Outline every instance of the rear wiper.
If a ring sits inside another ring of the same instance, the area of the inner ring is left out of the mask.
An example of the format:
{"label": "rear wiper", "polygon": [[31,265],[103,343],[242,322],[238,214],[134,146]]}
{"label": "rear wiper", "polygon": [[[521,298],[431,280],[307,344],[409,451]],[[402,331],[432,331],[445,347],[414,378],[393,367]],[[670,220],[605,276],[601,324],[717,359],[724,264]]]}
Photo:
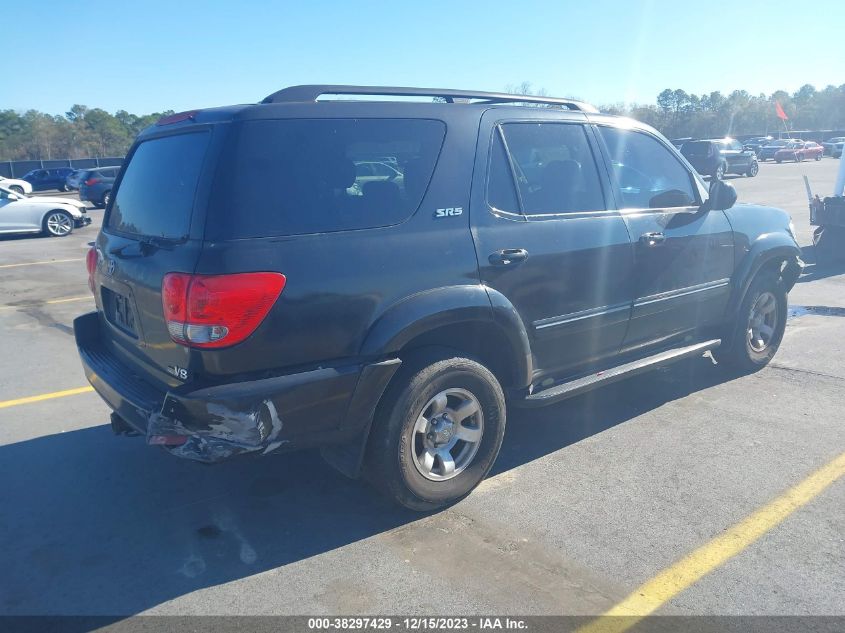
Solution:
{"label": "rear wiper", "polygon": [[[144,236],[137,241],[128,243],[110,250],[110,254],[114,255],[120,258],[128,258],[148,256],[152,254],[161,248],[170,249],[177,245],[182,244],[187,241],[188,236],[186,235],[179,238],[172,238],[160,236]],[[131,247],[137,247],[138,253],[128,252],[124,250]]]}

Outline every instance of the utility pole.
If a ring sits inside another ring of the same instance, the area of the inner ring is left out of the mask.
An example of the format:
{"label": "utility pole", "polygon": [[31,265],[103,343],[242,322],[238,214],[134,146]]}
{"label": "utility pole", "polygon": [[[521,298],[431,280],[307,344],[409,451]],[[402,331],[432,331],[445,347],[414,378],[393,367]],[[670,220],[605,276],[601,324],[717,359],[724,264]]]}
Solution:
{"label": "utility pole", "polygon": [[845,195],[845,151],[843,151],[840,160],[838,175],[833,193],[834,196],[841,196]]}

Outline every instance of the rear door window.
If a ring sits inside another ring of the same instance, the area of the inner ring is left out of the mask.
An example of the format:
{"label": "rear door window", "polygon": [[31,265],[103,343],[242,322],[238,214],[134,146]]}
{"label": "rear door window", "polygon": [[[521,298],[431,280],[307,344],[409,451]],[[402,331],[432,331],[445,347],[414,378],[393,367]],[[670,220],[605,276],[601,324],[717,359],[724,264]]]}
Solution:
{"label": "rear door window", "polygon": [[157,138],[142,142],[130,157],[128,166],[114,197],[114,202],[106,222],[106,227],[114,231],[131,235],[182,238],[188,234],[196,189],[210,135],[207,131]]}
{"label": "rear door window", "polygon": [[[573,213],[606,209],[596,164],[583,126],[579,124],[544,122],[540,123],[505,123],[500,129],[512,162],[523,213],[530,215],[541,214]],[[504,211],[519,211],[514,206],[516,199],[507,181],[509,169],[507,156],[500,138],[495,138],[488,182],[488,202],[494,207]]]}
{"label": "rear door window", "polygon": [[433,120],[375,119],[290,119],[247,121],[235,129],[217,174],[212,197],[212,207],[206,229],[207,239],[231,239],[315,233],[386,226],[402,222],[416,211],[432,176],[445,134],[445,123]]}

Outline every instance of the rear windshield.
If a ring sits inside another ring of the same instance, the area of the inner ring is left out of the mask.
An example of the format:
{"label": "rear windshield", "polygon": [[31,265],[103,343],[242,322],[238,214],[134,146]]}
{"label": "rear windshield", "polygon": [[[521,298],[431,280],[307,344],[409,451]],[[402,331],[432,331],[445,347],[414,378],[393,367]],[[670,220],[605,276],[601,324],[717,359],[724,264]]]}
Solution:
{"label": "rear windshield", "polygon": [[693,156],[707,156],[710,150],[711,145],[710,142],[687,142],[682,146],[681,151],[683,155],[688,157]]}
{"label": "rear windshield", "polygon": [[248,121],[236,128],[217,174],[206,237],[213,240],[304,234],[386,226],[404,221],[418,208],[431,177],[445,136],[445,123],[436,120],[374,119],[292,119]]}
{"label": "rear windshield", "polygon": [[198,180],[209,139],[209,132],[199,132],[159,138],[142,142],[132,155],[114,198],[114,202],[106,222],[108,228],[127,234],[173,238],[185,237],[189,231],[191,213]]}

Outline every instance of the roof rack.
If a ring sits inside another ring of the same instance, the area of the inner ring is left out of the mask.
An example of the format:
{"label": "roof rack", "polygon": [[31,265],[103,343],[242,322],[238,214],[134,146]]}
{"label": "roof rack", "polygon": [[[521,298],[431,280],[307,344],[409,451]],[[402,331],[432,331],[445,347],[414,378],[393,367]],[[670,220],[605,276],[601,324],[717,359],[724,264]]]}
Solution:
{"label": "roof rack", "polygon": [[446,89],[430,89],[405,87],[334,85],[299,85],[282,89],[264,98],[260,103],[315,102],[322,95],[344,95],[434,97],[442,98],[446,103],[454,103],[456,99],[465,100],[475,100],[488,104],[515,103],[530,103],[562,106],[572,110],[587,112],[599,112],[596,108],[589,104],[573,100],[531,95],[521,95],[502,93],[470,91]]}

